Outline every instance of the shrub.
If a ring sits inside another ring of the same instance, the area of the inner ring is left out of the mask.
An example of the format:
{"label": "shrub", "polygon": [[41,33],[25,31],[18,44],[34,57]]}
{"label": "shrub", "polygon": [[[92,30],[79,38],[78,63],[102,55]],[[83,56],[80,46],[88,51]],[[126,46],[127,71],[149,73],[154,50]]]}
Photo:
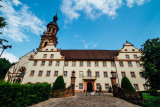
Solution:
{"label": "shrub", "polygon": [[112,93],[112,87],[110,85],[108,92],[111,93]]}
{"label": "shrub", "polygon": [[52,90],[64,89],[65,87],[63,76],[58,76],[56,80],[53,85]]}
{"label": "shrub", "polygon": [[17,107],[25,106],[34,104],[48,99],[50,95],[50,91],[51,87],[50,84],[45,83],[29,84],[23,84],[23,85],[16,83],[15,84],[7,82],[0,82],[0,106]]}
{"label": "shrub", "polygon": [[123,77],[121,83],[121,88],[123,88],[127,90],[132,92],[136,92],[136,91],[130,81],[127,77]]}
{"label": "shrub", "polygon": [[150,95],[153,96],[158,96],[158,93],[156,89],[152,89],[151,91],[150,89]]}

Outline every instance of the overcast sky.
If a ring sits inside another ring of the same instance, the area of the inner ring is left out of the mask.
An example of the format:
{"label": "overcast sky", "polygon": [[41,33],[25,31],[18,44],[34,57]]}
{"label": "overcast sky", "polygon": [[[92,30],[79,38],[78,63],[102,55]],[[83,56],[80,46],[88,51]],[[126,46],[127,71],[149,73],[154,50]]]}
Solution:
{"label": "overcast sky", "polygon": [[3,55],[3,57],[9,58],[11,62],[17,61],[20,57],[33,50],[39,47],[40,42],[42,33],[46,30],[46,25],[53,20],[53,16],[55,15],[58,9],[58,19],[59,31],[57,35],[58,37],[58,48],[65,49],[97,49],[114,50],[121,49],[126,40],[133,44],[137,48],[141,48],[141,45],[148,39],[160,37],[160,0],[4,0],[0,4],[4,6],[0,10],[0,15],[6,18],[7,26],[2,30],[3,34],[1,38],[7,39],[9,41],[8,45],[13,45],[12,49],[7,49]]}

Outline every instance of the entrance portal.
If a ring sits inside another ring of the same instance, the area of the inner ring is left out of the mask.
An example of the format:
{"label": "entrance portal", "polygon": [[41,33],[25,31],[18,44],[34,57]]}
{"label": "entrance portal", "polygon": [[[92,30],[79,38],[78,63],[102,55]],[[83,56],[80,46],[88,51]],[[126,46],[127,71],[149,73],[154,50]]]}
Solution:
{"label": "entrance portal", "polygon": [[92,92],[93,91],[92,88],[92,83],[90,82],[88,83],[87,84],[87,92]]}

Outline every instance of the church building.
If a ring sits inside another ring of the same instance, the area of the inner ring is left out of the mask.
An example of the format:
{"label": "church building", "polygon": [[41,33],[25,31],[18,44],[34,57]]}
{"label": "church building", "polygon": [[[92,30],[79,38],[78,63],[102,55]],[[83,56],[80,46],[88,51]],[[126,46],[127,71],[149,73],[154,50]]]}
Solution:
{"label": "church building", "polygon": [[99,90],[100,84],[102,87],[102,91],[107,91],[111,85],[111,72],[114,72],[118,85],[121,85],[121,79],[125,76],[129,78],[134,87],[138,91],[143,90],[147,90],[145,83],[145,79],[141,77],[140,73],[143,68],[140,64],[140,57],[142,54],[141,50],[134,47],[135,46],[127,41],[123,46],[122,49],[116,50],[62,50],[56,47],[58,43],[57,33],[59,30],[57,23],[58,17],[57,19],[57,13],[53,18],[52,22],[48,23],[47,27],[47,31],[43,33],[39,47],[36,52],[32,51],[25,55],[20,58],[18,62],[9,69],[4,79],[13,83],[18,82],[22,84],[29,83],[41,83],[46,82],[52,85],[55,81],[58,76],[62,75],[64,79],[65,85],[67,88],[71,82],[70,78],[74,70],[76,77],[75,84],[75,88],[76,92],[83,92],[86,90],[90,92]]}

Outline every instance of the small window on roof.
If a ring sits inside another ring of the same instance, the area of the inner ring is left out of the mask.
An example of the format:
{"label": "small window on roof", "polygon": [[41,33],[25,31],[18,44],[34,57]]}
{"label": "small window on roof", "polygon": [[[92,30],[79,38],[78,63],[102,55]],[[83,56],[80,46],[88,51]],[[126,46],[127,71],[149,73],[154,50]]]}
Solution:
{"label": "small window on roof", "polygon": [[124,50],[127,51],[127,49]]}
{"label": "small window on roof", "polygon": [[135,51],[135,49],[132,49],[132,51]]}

